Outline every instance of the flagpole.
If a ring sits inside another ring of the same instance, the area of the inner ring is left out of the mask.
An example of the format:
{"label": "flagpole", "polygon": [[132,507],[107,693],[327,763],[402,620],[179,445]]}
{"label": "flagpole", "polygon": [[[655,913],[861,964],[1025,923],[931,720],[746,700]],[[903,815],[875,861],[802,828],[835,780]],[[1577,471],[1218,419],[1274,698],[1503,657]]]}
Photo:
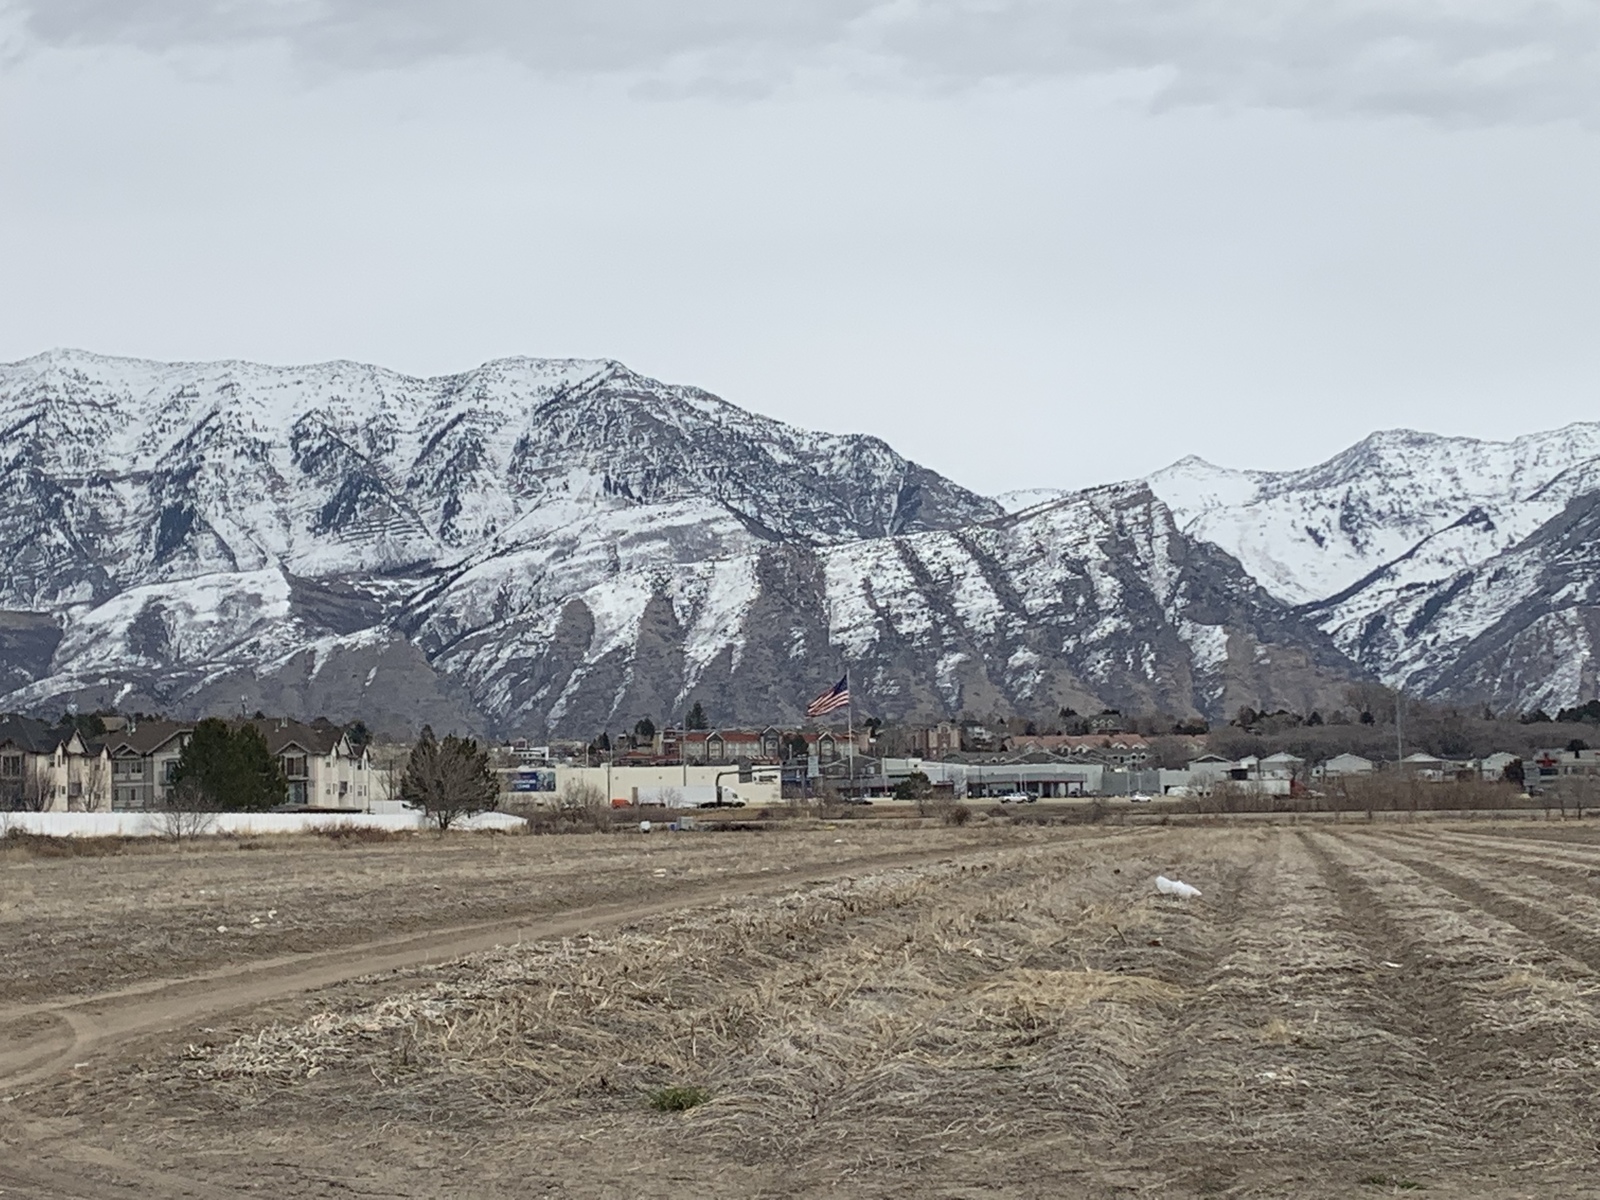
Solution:
{"label": "flagpole", "polygon": [[849,763],[850,785],[852,791],[854,784],[854,756],[855,746],[853,734],[853,694],[850,689],[848,664],[845,670],[845,681],[847,700],[847,735],[849,746]]}

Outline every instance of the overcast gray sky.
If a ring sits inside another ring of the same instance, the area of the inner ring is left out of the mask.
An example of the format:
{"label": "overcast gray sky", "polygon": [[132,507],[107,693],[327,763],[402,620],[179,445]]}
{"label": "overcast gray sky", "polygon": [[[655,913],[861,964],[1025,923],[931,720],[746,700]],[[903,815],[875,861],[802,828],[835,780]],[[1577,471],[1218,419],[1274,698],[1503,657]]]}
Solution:
{"label": "overcast gray sky", "polygon": [[1142,474],[1188,452],[1235,466],[1301,466],[1383,426],[1502,436],[1600,416],[1600,4],[1585,0],[545,0],[0,0],[0,360],[63,345],[157,358],[362,359],[421,374],[454,371],[503,354],[606,356],[800,424],[873,433],[971,487],[1071,486]]}

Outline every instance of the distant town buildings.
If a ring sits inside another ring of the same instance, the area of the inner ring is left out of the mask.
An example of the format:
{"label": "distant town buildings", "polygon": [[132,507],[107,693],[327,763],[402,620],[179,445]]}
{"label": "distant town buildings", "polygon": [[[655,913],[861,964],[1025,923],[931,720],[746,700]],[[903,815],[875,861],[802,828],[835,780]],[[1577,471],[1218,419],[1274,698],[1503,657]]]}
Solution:
{"label": "distant town buildings", "polygon": [[[1213,795],[1221,789],[1262,796],[1294,797],[1350,787],[1374,773],[1429,784],[1460,780],[1511,781],[1535,790],[1562,779],[1600,779],[1600,752],[1580,745],[1539,751],[1525,759],[1507,752],[1458,761],[1416,751],[1394,764],[1343,751],[1318,762],[1286,751],[1232,759],[1209,751],[1206,734],[1168,734],[1154,738],[1124,730],[1120,714],[1104,713],[1097,723],[1117,727],[1089,733],[1016,733],[1002,721],[942,720],[896,730],[880,745],[876,721],[860,729],[766,727],[657,730],[647,722],[613,742],[513,741],[492,750],[504,804],[547,803],[575,788],[610,803],[685,806],[730,799],[753,805],[826,793],[863,798],[888,795],[916,776],[938,794],[964,798]],[[89,736],[67,719],[58,725],[17,715],[0,716],[0,807],[44,811],[133,811],[159,809],[172,803],[176,771],[196,723],[155,718],[103,717],[103,734]],[[258,717],[243,723],[258,729],[285,776],[284,809],[366,811],[396,802],[405,749],[391,750],[378,770],[368,750],[331,722]]]}

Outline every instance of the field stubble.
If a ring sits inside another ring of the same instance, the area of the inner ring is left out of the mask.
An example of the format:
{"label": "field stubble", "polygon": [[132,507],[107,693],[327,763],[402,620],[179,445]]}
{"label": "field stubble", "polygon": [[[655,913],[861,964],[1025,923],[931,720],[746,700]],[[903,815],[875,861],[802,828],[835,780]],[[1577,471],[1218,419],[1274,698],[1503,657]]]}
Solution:
{"label": "field stubble", "polygon": [[[42,1091],[32,1101],[118,1128],[144,1151],[211,1177],[313,1195],[352,1187],[402,1195],[1059,1196],[1347,1196],[1429,1188],[1451,1196],[1590,1196],[1600,1118],[1590,1100],[1600,1082],[1600,965],[1582,931],[1600,900],[1588,870],[1600,871],[1600,849],[1499,834],[1223,828],[1040,835],[1027,843],[970,847],[947,861],[882,867],[729,905],[710,904],[580,937],[509,947],[382,982],[345,985],[266,1024],[247,1020],[197,1036],[180,1054],[152,1052]],[[1190,904],[1154,895],[1149,881],[1159,871],[1200,883],[1205,896]],[[650,1096],[686,1097],[682,1111],[656,1111]]]}

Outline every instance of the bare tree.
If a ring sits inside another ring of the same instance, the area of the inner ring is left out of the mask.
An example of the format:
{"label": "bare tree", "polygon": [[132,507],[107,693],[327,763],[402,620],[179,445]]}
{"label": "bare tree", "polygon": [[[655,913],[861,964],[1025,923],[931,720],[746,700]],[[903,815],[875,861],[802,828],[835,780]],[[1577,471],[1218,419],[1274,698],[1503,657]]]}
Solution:
{"label": "bare tree", "polygon": [[602,788],[594,784],[581,781],[570,781],[559,797],[558,807],[564,818],[571,823],[582,824],[595,829],[606,829],[611,825],[612,812],[608,797]]}
{"label": "bare tree", "polygon": [[217,813],[214,806],[193,781],[182,781],[170,787],[160,806],[149,813],[148,820],[155,832],[166,840],[179,844],[213,832],[217,821]]}
{"label": "bare tree", "polygon": [[[78,777],[75,782],[80,790],[77,798],[79,810],[87,812],[98,811],[98,797],[105,795],[107,810],[111,807],[108,785],[109,781],[109,762],[102,756],[87,756],[82,759],[77,771]],[[68,803],[69,810],[73,805],[71,770],[69,758]]]}
{"label": "bare tree", "polygon": [[20,775],[7,778],[0,782],[0,806],[14,811],[33,812],[44,812],[50,808],[53,795],[53,781],[49,769],[24,759]]}
{"label": "bare tree", "polygon": [[456,820],[496,808],[499,800],[499,784],[489,764],[487,752],[472,739],[449,734],[439,742],[426,726],[409,757],[401,784],[401,800],[410,807],[418,809],[444,833]]}

